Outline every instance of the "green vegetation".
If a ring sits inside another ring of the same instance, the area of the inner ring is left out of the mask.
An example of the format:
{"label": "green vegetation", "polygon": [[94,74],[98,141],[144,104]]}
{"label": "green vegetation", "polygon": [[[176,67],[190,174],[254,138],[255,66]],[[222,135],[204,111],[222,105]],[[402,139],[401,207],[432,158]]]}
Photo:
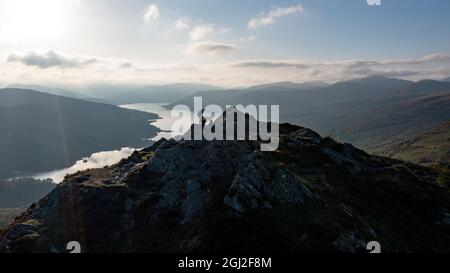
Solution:
{"label": "green vegetation", "polygon": [[154,153],[155,152],[140,152],[139,155],[141,159],[141,160],[146,161],[150,160],[153,157]]}
{"label": "green vegetation", "polygon": [[385,152],[388,156],[418,164],[427,166],[449,168],[450,150],[450,121],[449,121],[429,131],[407,141],[388,147]]}

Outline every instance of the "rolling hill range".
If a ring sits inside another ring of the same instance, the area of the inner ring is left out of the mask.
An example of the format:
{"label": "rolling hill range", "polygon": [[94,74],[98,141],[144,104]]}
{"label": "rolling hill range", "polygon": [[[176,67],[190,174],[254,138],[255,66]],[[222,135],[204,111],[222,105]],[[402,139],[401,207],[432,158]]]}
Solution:
{"label": "rolling hill range", "polygon": [[294,85],[266,85],[261,87],[238,90],[199,92],[167,107],[179,104],[185,104],[192,107],[194,96],[203,96],[203,105],[210,104],[227,105],[244,104],[268,105],[275,104],[280,105],[280,117],[283,122],[289,122],[309,127],[325,135],[331,135],[339,140],[352,143],[371,152],[376,151],[388,143],[408,139],[432,128],[448,120],[450,116],[450,83],[430,80],[415,82],[376,76],[337,83],[329,86],[307,89],[298,88]]}
{"label": "rolling hill range", "polygon": [[168,103],[176,101],[183,97],[188,96],[200,91],[213,90],[219,90],[219,88],[214,86],[202,84],[188,83],[176,83],[178,84],[158,85],[133,85],[123,84],[119,85],[109,84],[99,84],[87,86],[82,93],[94,98],[106,101],[116,105],[136,103]]}
{"label": "rolling hill range", "polygon": [[[95,102],[119,105],[123,104],[142,103],[168,103],[173,102],[185,97],[201,91],[216,91],[221,89],[217,87],[205,84],[189,83],[176,83],[167,85],[123,84],[94,84],[81,87],[70,87],[69,90],[65,88],[53,87],[38,85],[15,84],[8,86],[8,88],[33,90],[54,95],[85,100]],[[307,86],[324,86],[324,83],[318,82],[311,82]]]}
{"label": "rolling hill range", "polygon": [[157,118],[157,115],[119,108],[115,106],[52,95],[29,90],[15,89],[2,89],[0,93],[0,151],[0,179],[23,173],[50,171],[67,167],[71,165],[81,158],[96,152],[117,149],[123,147],[141,147],[150,143],[142,140],[155,136],[159,129],[148,124],[148,120]]}
{"label": "rolling hill range", "polygon": [[9,86],[6,88],[13,89],[21,89],[38,91],[38,92],[50,94],[60,96],[72,98],[79,99],[87,101],[97,102],[104,103],[109,103],[105,100],[98,99],[96,98],[90,97],[86,94],[84,94],[77,92],[60,88],[56,88],[39,85],[14,84]]}

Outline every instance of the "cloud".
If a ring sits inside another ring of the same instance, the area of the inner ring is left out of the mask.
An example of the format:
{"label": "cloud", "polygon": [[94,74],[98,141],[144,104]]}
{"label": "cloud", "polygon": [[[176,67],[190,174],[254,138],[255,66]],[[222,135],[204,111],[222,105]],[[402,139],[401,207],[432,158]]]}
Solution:
{"label": "cloud", "polygon": [[380,63],[385,64],[396,65],[394,64],[403,65],[410,65],[425,64],[429,64],[443,62],[450,62],[450,54],[435,53],[434,54],[430,54],[418,59],[407,59],[387,60]]}
{"label": "cloud", "polygon": [[350,76],[360,76],[364,77],[371,76],[395,77],[401,78],[415,76],[423,74],[419,71],[406,70],[400,69],[388,69],[390,68],[382,69],[373,69],[366,67],[353,68],[351,67],[347,67],[345,68],[344,69],[345,73]]}
{"label": "cloud", "polygon": [[422,72],[418,71],[405,70],[401,70],[387,69],[389,70],[382,71],[372,70],[368,76],[372,75],[388,77],[398,77],[400,78],[413,76],[417,76],[422,74]]}
{"label": "cloud", "polygon": [[81,0],[70,0],[68,1],[70,5],[75,6],[80,6],[81,4]]}
{"label": "cloud", "polygon": [[204,25],[200,25],[193,28],[189,34],[191,40],[194,41],[203,40],[207,38],[214,30],[215,29],[213,25],[211,24],[208,24]]}
{"label": "cloud", "polygon": [[[273,78],[277,77],[281,80],[304,81],[318,80],[332,82],[345,80],[355,78],[371,76],[379,76],[411,79],[411,80],[427,78],[434,79],[438,79],[443,78],[450,73],[450,55],[444,54],[433,54],[414,59],[366,60],[346,60],[327,62],[307,62],[300,60],[247,60],[227,64],[228,67],[245,69],[245,75],[257,75],[262,78],[267,77]],[[438,63],[441,67],[437,67]]]}
{"label": "cloud", "polygon": [[206,41],[208,42],[199,42],[188,45],[187,52],[191,53],[202,54],[206,54],[213,55],[227,52],[239,49],[237,47],[231,44],[220,43],[212,42]]}
{"label": "cloud", "polygon": [[154,4],[152,4],[147,7],[144,17],[144,21],[147,23],[149,23],[156,20],[160,18],[160,12],[158,6]]}
{"label": "cloud", "polygon": [[[345,67],[357,69],[358,68],[370,66],[379,65],[379,62],[368,60],[349,60],[347,61],[335,62],[335,64],[341,65],[345,66]],[[328,63],[330,64],[334,64],[334,63]]]}
{"label": "cloud", "polygon": [[[77,86],[81,83],[148,83],[201,82],[215,85],[232,87],[253,85],[276,81],[292,81],[296,82],[311,81],[320,81],[333,82],[378,75],[388,77],[402,78],[410,80],[431,79],[442,79],[450,76],[450,55],[443,53],[432,54],[409,59],[388,59],[382,60],[359,59],[328,61],[319,61],[295,59],[246,59],[234,61],[232,63],[222,62],[207,63],[202,56],[216,56],[233,52],[239,50],[238,46],[225,40],[204,40],[187,42],[183,47],[187,54],[193,54],[197,58],[187,58],[186,62],[168,64],[147,62],[138,65],[127,59],[120,59],[71,55],[59,52],[17,54],[13,54],[8,57],[10,62],[18,62],[25,65],[5,64],[0,67],[0,74],[3,82],[10,84],[20,81],[25,84],[47,84],[51,83]],[[71,68],[73,69],[50,69],[51,67]],[[37,73],[35,67],[42,68]],[[238,53],[232,55],[238,58]]]}
{"label": "cloud", "polygon": [[424,57],[420,59],[418,59],[422,62],[446,62],[450,61],[450,55],[448,54],[434,53],[436,54],[431,54]]}
{"label": "cloud", "polygon": [[303,12],[303,8],[299,3],[298,5],[282,8],[275,8],[271,10],[270,11],[267,15],[264,15],[258,18],[253,18],[249,21],[248,26],[249,29],[255,29],[262,26],[265,26],[274,24],[278,18],[297,13],[302,12]]}
{"label": "cloud", "polygon": [[258,39],[258,36],[252,35],[249,36],[241,37],[241,41],[248,42],[252,42]]}
{"label": "cloud", "polygon": [[121,63],[119,66],[119,68],[124,69],[129,69],[134,68],[134,65],[130,62],[124,62],[125,63]]}
{"label": "cloud", "polygon": [[247,61],[239,62],[231,64],[231,66],[237,67],[248,68],[285,68],[306,68],[307,66],[305,64],[293,61],[270,61],[260,60],[257,60],[253,61]]}
{"label": "cloud", "polygon": [[84,61],[81,61],[81,64],[84,65],[89,65],[94,64],[99,62],[100,61],[96,58],[90,58]]}
{"label": "cloud", "polygon": [[177,19],[175,23],[175,28],[180,31],[182,31],[190,28],[189,19],[185,17],[181,17]]}
{"label": "cloud", "polygon": [[7,62],[17,62],[27,66],[35,66],[44,69],[55,67],[62,68],[76,68],[93,64],[99,61],[95,58],[87,58],[66,56],[55,52],[51,50],[46,53],[41,54],[33,52],[30,52],[24,55],[12,54],[7,57]]}

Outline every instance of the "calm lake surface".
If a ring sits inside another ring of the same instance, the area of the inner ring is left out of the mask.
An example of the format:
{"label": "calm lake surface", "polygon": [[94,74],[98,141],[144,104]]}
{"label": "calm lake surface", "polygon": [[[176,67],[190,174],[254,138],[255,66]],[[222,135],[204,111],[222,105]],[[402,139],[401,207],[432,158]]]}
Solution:
{"label": "calm lake surface", "polygon": [[[160,116],[160,119],[151,122],[151,124],[163,130],[155,137],[151,139],[156,141],[162,138],[166,138],[167,139],[172,138],[171,129],[172,131],[172,126],[176,121],[180,119],[179,117],[171,117],[171,110],[165,109],[164,106],[168,104],[162,103],[139,103],[135,104],[120,105],[120,107],[130,109],[157,114]],[[184,128],[188,128],[191,124],[192,117],[193,113],[189,111],[182,114],[183,119],[179,121],[184,125]]]}

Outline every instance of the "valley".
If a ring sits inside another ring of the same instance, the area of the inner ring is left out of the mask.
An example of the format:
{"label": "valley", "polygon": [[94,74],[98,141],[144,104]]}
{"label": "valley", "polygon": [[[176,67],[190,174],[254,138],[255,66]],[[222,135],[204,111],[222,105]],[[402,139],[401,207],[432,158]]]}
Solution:
{"label": "valley", "polygon": [[2,89],[0,93],[0,126],[2,130],[0,137],[0,178],[26,175],[39,172],[51,171],[68,167],[74,164],[78,160],[95,152],[112,150],[124,147],[143,147],[152,143],[146,139],[154,137],[160,130],[149,124],[149,120],[157,119],[158,115],[120,108],[116,106],[85,101],[47,94],[30,90],[14,89]]}
{"label": "valley", "polygon": [[[200,94],[206,103],[215,103],[219,105],[234,104],[249,104],[280,103],[281,116],[282,122],[289,121],[299,124],[309,124],[313,127],[324,128],[323,132],[328,132],[327,137],[321,138],[315,132],[292,125],[282,125],[282,134],[291,134],[297,129],[305,134],[291,144],[292,136],[285,135],[282,139],[290,139],[287,146],[280,147],[283,155],[278,151],[263,160],[276,160],[280,167],[300,156],[303,158],[300,165],[296,167],[290,167],[285,171],[292,172],[310,187],[314,187],[310,179],[321,181],[320,177],[329,172],[324,169],[318,172],[312,171],[313,165],[327,162],[331,159],[343,166],[353,166],[349,171],[353,177],[348,179],[367,179],[372,176],[372,163],[380,170],[391,164],[390,171],[383,172],[386,180],[390,175],[404,177],[405,173],[412,172],[414,177],[425,175],[422,180],[442,188],[442,190],[435,189],[444,199],[449,186],[448,159],[448,121],[448,107],[449,85],[442,82],[431,81],[411,82],[379,77],[366,78],[329,85],[297,85],[293,83],[279,83],[263,85],[241,90],[219,91],[205,91],[194,94],[176,102],[168,103],[153,102],[103,106],[115,111],[119,109],[132,112],[126,113],[146,117],[139,119],[140,127],[130,127],[121,133],[130,132],[136,133],[133,128],[143,128],[136,132],[153,132],[146,138],[124,141],[116,146],[92,146],[92,152],[83,154],[76,158],[72,165],[55,165],[64,167],[37,171],[33,168],[24,172],[15,170],[14,174],[25,174],[34,178],[19,178],[14,182],[5,182],[15,180],[4,180],[4,183],[20,183],[21,179],[25,181],[22,185],[25,192],[34,192],[34,197],[26,197],[22,203],[0,204],[0,229],[10,223],[14,224],[7,229],[12,230],[24,220],[29,221],[29,212],[24,214],[25,208],[38,201],[37,210],[46,204],[42,198],[48,194],[58,194],[51,190],[55,186],[45,187],[36,192],[32,189],[41,185],[41,179],[58,183],[64,188],[73,183],[82,183],[87,190],[94,186],[103,189],[111,187],[133,187],[134,183],[141,183],[154,175],[141,168],[140,164],[151,164],[147,161],[154,157],[158,147],[180,147],[184,147],[183,143],[176,144],[170,139],[172,126],[178,119],[172,116],[170,107],[180,103],[191,106],[189,100]],[[47,108],[53,104],[49,104],[49,98],[56,99],[58,107],[70,107],[71,103],[98,103],[85,101],[68,99],[64,97],[55,97],[32,91],[23,91],[18,89],[14,91],[10,90],[3,94],[10,94],[0,103],[3,113],[10,113],[11,107],[22,107],[22,109],[32,109],[37,106]],[[198,216],[204,204],[192,204],[186,199],[186,204],[182,206],[183,214],[180,219],[183,224]],[[391,157],[434,168],[434,170],[390,159],[370,156],[359,150],[354,150],[350,144],[338,144],[333,138],[346,140],[378,155]],[[357,252],[362,250],[355,246],[356,242],[351,242],[352,247],[343,242],[351,237],[345,230],[333,244],[337,245],[339,251]],[[240,211],[244,205],[234,202],[247,202],[239,196],[232,200],[225,197],[225,204],[236,210]],[[384,240],[401,240],[399,235],[380,229]],[[353,204],[363,210],[369,209],[360,199],[352,200],[344,198],[346,203]],[[81,144],[88,144],[86,137],[92,140],[93,135],[86,133],[90,130],[84,130],[79,139]],[[320,143],[323,155],[311,148],[309,142],[315,139]],[[192,121],[193,112],[186,112],[184,122],[188,128]],[[11,194],[3,190],[3,193],[18,201],[21,193],[15,190]],[[49,121],[47,116],[34,115],[36,122]],[[118,133],[107,133],[102,141],[110,142],[109,138]],[[130,182],[116,181],[115,172]],[[359,235],[369,239],[371,233],[363,230]],[[308,244],[321,248],[322,242],[312,241]],[[171,191],[165,198],[175,198],[178,193]],[[34,230],[33,236],[41,233],[37,227],[28,226]],[[448,210],[442,206],[443,221],[447,221],[445,217]],[[39,148],[48,147],[41,144],[29,150],[38,151]],[[127,127],[117,127],[110,124],[112,130],[122,130]],[[149,239],[160,241],[159,236],[167,236],[163,233]],[[184,153],[184,148],[172,155],[177,157]],[[341,220],[334,214],[332,220],[335,224]],[[220,153],[230,153],[226,145]],[[194,154],[180,161],[187,163]],[[208,168],[219,162],[214,160],[209,163]],[[390,251],[398,251],[395,247],[388,245]],[[430,245],[426,245],[427,250],[437,250]],[[102,116],[91,119],[91,121],[100,121]],[[300,149],[297,153],[291,154],[291,149]],[[359,195],[364,195],[364,189],[358,189]],[[232,235],[227,233],[219,236],[227,238]],[[170,177],[182,177],[181,172]],[[11,96],[11,92],[17,92],[18,97]],[[424,198],[417,192],[411,194],[418,194],[415,198]],[[233,241],[229,241],[227,246],[232,248]],[[186,249],[180,248],[184,251],[191,251],[198,248]],[[175,162],[167,163],[163,164],[177,166]],[[214,233],[210,235],[204,234],[204,236],[218,237]],[[365,186],[377,188],[378,186],[369,184]],[[344,205],[346,211],[354,209]],[[169,178],[166,187],[173,183]],[[284,197],[289,198],[290,188]],[[132,249],[141,249],[141,246],[133,246]],[[114,251],[110,246],[100,246]],[[425,228],[419,222],[417,228]],[[22,214],[18,221],[13,218]],[[321,251],[333,249],[328,246]],[[383,225],[390,225],[394,223],[384,222]],[[409,189],[403,188],[399,191],[409,191]],[[103,151],[100,147],[110,147]],[[309,190],[296,197],[307,194]],[[346,194],[345,192],[327,194]],[[349,156],[358,158],[344,159]],[[200,249],[207,247],[199,244]],[[43,95],[48,98],[41,101]],[[355,172],[361,174],[355,178]],[[419,191],[428,191],[426,187]],[[204,213],[213,213],[207,209]],[[224,217],[229,221],[238,221],[231,219]],[[435,240],[430,237],[423,240]],[[305,87],[314,88],[306,91]],[[322,191],[321,186],[315,190]],[[373,215],[379,212],[370,211]],[[195,168],[204,169],[200,165]],[[121,199],[113,201],[121,203]],[[376,227],[377,235],[380,227]],[[256,246],[248,246],[255,250]],[[345,154],[339,156],[336,152]],[[293,223],[288,223],[290,229]],[[311,177],[310,172],[316,173]],[[419,249],[417,245],[411,247]],[[398,228],[399,223],[394,222]],[[337,92],[341,92],[337,98]],[[330,149],[336,149],[333,153]],[[207,221],[202,225],[208,225]],[[92,236],[98,237],[98,233]],[[280,246],[270,245],[276,248]],[[156,146],[152,147],[154,141]]]}
{"label": "valley", "polygon": [[[32,271],[53,269],[97,270],[72,259],[91,260],[102,270],[108,265],[128,271],[142,260],[144,270],[155,271],[232,271],[303,272],[309,262],[316,271],[329,264],[331,271],[355,269],[382,271],[395,268],[380,261],[398,261],[402,270],[420,260],[427,269],[437,265],[412,256],[410,261],[383,254],[400,253],[450,254],[450,0],[353,1],[325,0],[164,0],[0,0],[0,261],[11,261],[13,269],[29,265]],[[69,255],[7,255],[16,254],[71,254]]]}

